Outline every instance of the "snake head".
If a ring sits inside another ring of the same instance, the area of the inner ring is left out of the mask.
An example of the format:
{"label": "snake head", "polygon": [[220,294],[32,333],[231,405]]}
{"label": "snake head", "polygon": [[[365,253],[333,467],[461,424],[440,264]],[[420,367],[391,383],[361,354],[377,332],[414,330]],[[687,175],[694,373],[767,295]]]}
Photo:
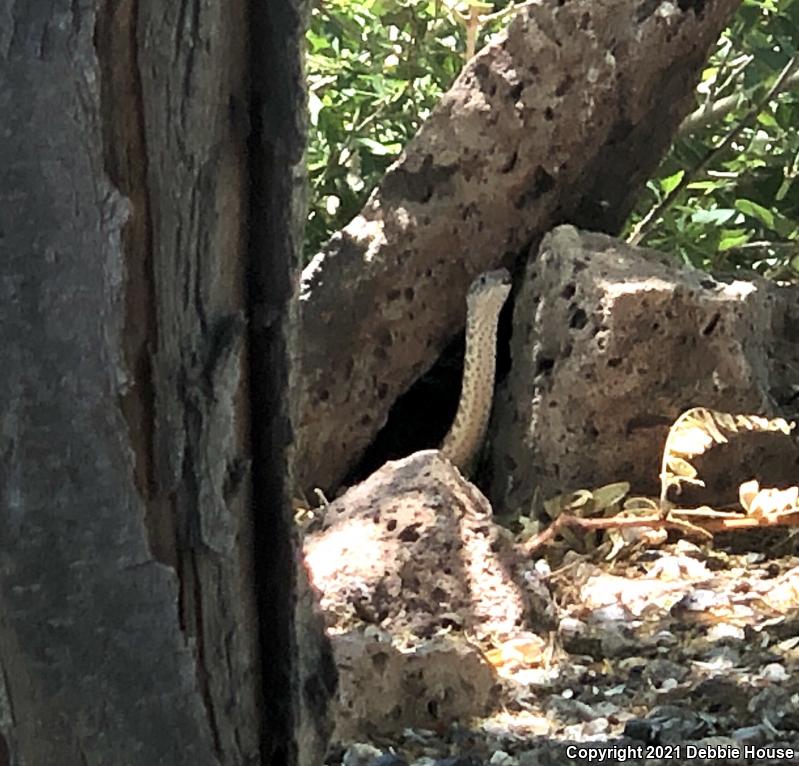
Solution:
{"label": "snake head", "polygon": [[511,290],[511,275],[505,268],[492,271],[484,272],[477,276],[471,285],[467,294],[467,304],[470,315],[474,313],[490,317],[496,315],[504,304]]}

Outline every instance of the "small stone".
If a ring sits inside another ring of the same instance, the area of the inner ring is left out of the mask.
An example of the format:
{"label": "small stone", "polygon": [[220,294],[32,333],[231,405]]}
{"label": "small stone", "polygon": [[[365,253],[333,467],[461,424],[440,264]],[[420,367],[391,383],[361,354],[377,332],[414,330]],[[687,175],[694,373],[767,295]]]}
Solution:
{"label": "small stone", "polygon": [[682,554],[692,556],[697,556],[704,555],[701,549],[696,544],[684,539],[681,539],[676,542],[675,548],[676,552]]}
{"label": "small stone", "polygon": [[593,610],[592,617],[596,622],[601,622],[611,624],[614,622],[623,622],[628,616],[626,606],[620,603],[616,603],[603,606],[601,606]]}
{"label": "small stone", "polygon": [[688,672],[688,668],[664,658],[658,658],[647,663],[642,672],[643,678],[650,682],[654,687],[663,689],[667,688],[667,682],[671,682],[671,688],[684,678]]}
{"label": "small stone", "polygon": [[645,719],[635,718],[626,722],[624,728],[623,735],[633,740],[647,744],[654,743],[657,739],[658,728],[654,722]]}
{"label": "small stone", "polygon": [[654,643],[659,647],[667,649],[676,645],[678,641],[675,635],[670,631],[665,629],[657,632],[657,633],[654,637]]}
{"label": "small stone", "polygon": [[620,623],[615,624],[610,623],[602,636],[601,641],[602,650],[605,657],[610,658],[616,658],[628,656],[635,654],[639,648],[636,639],[630,632],[626,624]]}
{"label": "small stone", "polygon": [[632,672],[640,672],[644,670],[651,661],[649,658],[638,656],[634,656],[630,657],[627,657],[621,660],[618,664],[619,669],[628,674]]}
{"label": "small stone", "polygon": [[434,766],[482,766],[483,761],[471,755],[457,755],[442,759],[436,760]]}
{"label": "small stone", "polygon": [[781,682],[787,680],[789,676],[784,667],[778,663],[770,663],[763,668],[762,675],[763,680],[771,682]]}
{"label": "small stone", "polygon": [[517,762],[515,758],[514,758],[505,751],[497,750],[492,755],[489,761],[490,766],[514,766]]}
{"label": "small stone", "polygon": [[610,725],[608,719],[604,717],[597,717],[590,721],[589,721],[584,724],[583,733],[586,736],[593,738],[606,733],[609,729]]}
{"label": "small stone", "polygon": [[785,687],[778,685],[770,685],[761,689],[747,700],[745,708],[761,720],[767,720],[778,729],[790,729],[799,727],[799,714],[791,701],[791,695]]}
{"label": "small stone", "polygon": [[560,622],[558,628],[559,637],[565,641],[573,640],[582,636],[586,633],[588,629],[586,623],[574,617],[565,617]]}
{"label": "small stone", "polygon": [[733,738],[724,736],[710,736],[699,740],[695,743],[698,748],[707,748],[711,747],[718,748],[722,748],[727,751],[730,751],[734,748],[738,747],[740,745]]}
{"label": "small stone", "polygon": [[741,744],[746,745],[758,745],[766,742],[766,732],[763,727],[759,725],[749,726],[736,729],[732,733],[732,738]]}
{"label": "small stone", "polygon": [[367,743],[353,743],[347,748],[342,759],[342,766],[369,766],[370,763],[383,754],[383,751]]}
{"label": "small stone", "polygon": [[743,628],[727,623],[719,623],[710,627],[707,632],[707,638],[711,641],[717,641],[727,639],[744,640],[744,632]]}
{"label": "small stone", "polygon": [[722,671],[727,671],[737,666],[741,663],[741,653],[736,647],[722,644],[715,646],[711,646],[707,652],[702,656],[706,658],[693,664],[697,666],[712,671],[714,675],[718,675]]}
{"label": "small stone", "polygon": [[408,766],[407,761],[402,757],[394,753],[383,753],[369,763],[369,766]]}
{"label": "small stone", "polygon": [[707,730],[707,724],[694,712],[676,705],[661,705],[652,710],[647,719],[633,719],[626,722],[624,730],[625,735],[642,742],[651,744],[658,743],[662,744],[684,742],[702,735]]}

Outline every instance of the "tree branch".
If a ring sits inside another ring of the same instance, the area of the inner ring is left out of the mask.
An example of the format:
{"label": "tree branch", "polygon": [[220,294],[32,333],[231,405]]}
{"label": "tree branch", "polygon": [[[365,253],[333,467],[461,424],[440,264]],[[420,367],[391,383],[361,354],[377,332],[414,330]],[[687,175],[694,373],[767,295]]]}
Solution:
{"label": "tree branch", "polygon": [[695,180],[697,176],[726,152],[743,129],[751,125],[770,102],[786,88],[788,80],[799,63],[799,54],[796,54],[783,69],[772,86],[738,123],[731,129],[717,146],[706,154],[704,158],[692,169],[686,172],[676,187],[641,219],[627,239],[628,244],[636,246],[648,235],[662,216],[676,201],[687,186]]}
{"label": "tree branch", "polygon": [[[682,136],[691,134],[701,129],[721,121],[725,117],[733,111],[746,105],[753,106],[755,102],[754,95],[739,92],[719,99],[697,109],[686,117],[679,128],[678,135]],[[784,91],[790,90],[799,87],[799,70],[789,75],[785,82]]]}

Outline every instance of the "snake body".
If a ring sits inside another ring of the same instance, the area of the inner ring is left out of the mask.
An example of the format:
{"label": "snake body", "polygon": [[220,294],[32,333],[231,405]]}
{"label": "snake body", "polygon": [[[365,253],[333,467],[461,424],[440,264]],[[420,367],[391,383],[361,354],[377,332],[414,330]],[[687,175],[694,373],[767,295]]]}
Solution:
{"label": "snake body", "polygon": [[509,272],[505,268],[480,274],[471,284],[467,296],[466,348],[461,392],[457,412],[452,425],[440,448],[445,457],[461,469],[468,469],[477,454],[483,440],[489,421],[493,397],[496,369],[497,328],[500,311],[510,293],[511,281]]}

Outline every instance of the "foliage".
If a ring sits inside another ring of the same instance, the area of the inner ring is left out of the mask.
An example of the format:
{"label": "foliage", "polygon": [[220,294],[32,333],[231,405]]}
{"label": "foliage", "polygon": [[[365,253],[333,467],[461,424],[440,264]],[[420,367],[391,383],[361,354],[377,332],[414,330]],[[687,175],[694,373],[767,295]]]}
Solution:
{"label": "foliage", "polygon": [[[682,131],[643,196],[627,227],[632,231],[651,210],[669,198],[643,233],[644,244],[674,253],[696,265],[724,269],[752,268],[776,277],[793,278],[799,270],[799,71],[781,94],[770,97],[750,124],[741,125],[746,115],[761,100],[799,48],[799,0],[745,0],[729,29],[724,33],[704,71],[697,92],[698,104],[709,110],[709,116],[696,127]],[[306,232],[306,254],[311,255],[334,232],[352,218],[461,69],[467,34],[456,18],[455,9],[466,10],[467,3],[454,0],[321,0],[312,13],[307,60],[311,125],[308,158],[311,193],[310,215]],[[729,149],[703,167],[703,163],[730,131],[738,129]],[[477,45],[482,45],[508,21],[506,16],[483,27]],[[494,9],[501,10],[508,2],[495,2]]]}
{"label": "foliage", "polygon": [[[324,0],[313,9],[308,37],[307,71],[309,88],[310,132],[308,163],[311,191],[310,213],[306,233],[306,253],[313,254],[326,239],[356,214],[387,168],[425,120],[443,92],[448,88],[462,68],[465,36],[449,8],[437,0]],[[493,27],[485,28],[478,44],[484,44]]]}
{"label": "foliage", "polygon": [[699,106],[712,111],[714,105],[734,105],[704,126],[681,131],[630,221],[631,226],[680,184],[686,184],[646,237],[645,244],[665,251],[679,253],[684,260],[699,266],[726,269],[752,268],[775,277],[794,278],[799,272],[799,183],[795,183],[799,168],[799,74],[796,68],[785,92],[766,101],[754,120],[739,129],[729,150],[701,171],[701,164],[727,133],[740,127],[748,111],[766,94],[785,66],[796,57],[799,46],[799,0],[745,0],[729,29],[723,34],[702,76],[697,92]]}

